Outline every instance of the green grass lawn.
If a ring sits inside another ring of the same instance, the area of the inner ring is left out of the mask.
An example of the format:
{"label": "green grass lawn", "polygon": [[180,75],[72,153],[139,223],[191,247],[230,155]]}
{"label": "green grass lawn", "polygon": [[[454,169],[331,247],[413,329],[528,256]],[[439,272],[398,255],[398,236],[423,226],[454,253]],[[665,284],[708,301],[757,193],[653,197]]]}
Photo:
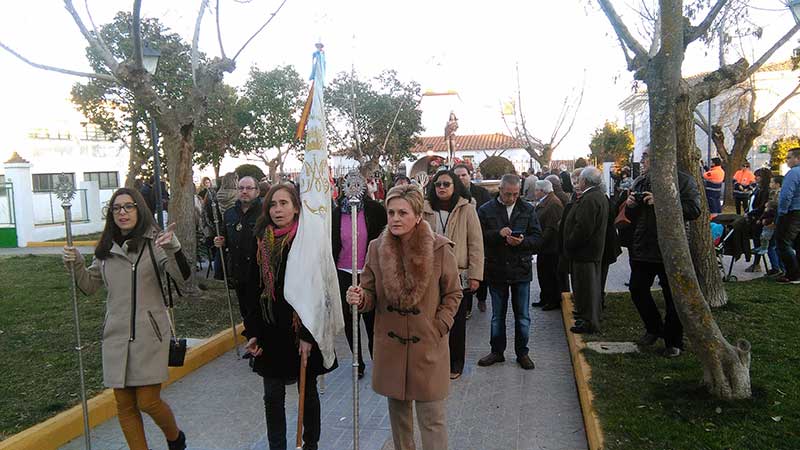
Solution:
{"label": "green grass lawn", "polygon": [[[741,337],[752,342],[752,399],[740,401],[722,401],[711,397],[700,385],[702,369],[690,346],[681,357],[669,360],[659,355],[663,341],[639,354],[602,355],[587,349],[583,350],[592,369],[591,387],[595,395],[594,404],[598,412],[605,435],[607,449],[653,450],[676,449],[800,449],[800,329],[795,323],[800,312],[800,289],[796,286],[780,286],[771,281],[760,279],[748,282],[726,284],[730,300],[728,305],[714,312],[720,327],[730,343]],[[616,341],[636,341],[645,330],[628,294],[614,294],[607,299],[602,335],[587,336],[587,340]],[[663,305],[663,299],[658,292],[657,301]]]}
{"label": "green grass lawn", "polygon": [[[68,276],[59,256],[26,256],[0,259],[0,440],[46,419],[80,402],[73,310]],[[208,337],[229,326],[225,286],[219,281],[207,280],[208,289],[200,299],[176,298],[175,314],[178,334],[182,337]],[[104,313],[105,293],[102,289],[90,297],[78,294],[86,381],[90,397],[103,390],[100,348],[101,330]]]}

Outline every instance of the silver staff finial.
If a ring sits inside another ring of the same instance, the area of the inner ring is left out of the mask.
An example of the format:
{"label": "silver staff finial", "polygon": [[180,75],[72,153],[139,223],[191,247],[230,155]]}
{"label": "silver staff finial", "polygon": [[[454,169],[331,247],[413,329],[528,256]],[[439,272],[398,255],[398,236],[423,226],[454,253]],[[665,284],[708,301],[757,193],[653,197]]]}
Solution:
{"label": "silver staff finial", "polygon": [[62,206],[70,206],[71,202],[74,197],[76,192],[73,184],[70,178],[65,173],[61,173],[58,177],[58,182],[55,187],[55,193],[57,198],[62,201]]}
{"label": "silver staff finial", "polygon": [[366,187],[366,183],[364,177],[360,174],[358,170],[351,170],[345,178],[343,191],[348,198],[355,199],[360,199],[363,194]]}

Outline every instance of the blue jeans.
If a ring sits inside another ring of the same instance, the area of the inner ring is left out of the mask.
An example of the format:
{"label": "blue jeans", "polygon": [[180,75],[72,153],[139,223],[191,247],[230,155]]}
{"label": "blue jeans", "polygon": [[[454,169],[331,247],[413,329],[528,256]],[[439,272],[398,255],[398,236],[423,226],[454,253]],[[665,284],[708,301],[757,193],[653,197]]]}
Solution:
{"label": "blue jeans", "polygon": [[777,252],[777,244],[775,239],[773,235],[769,242],[767,253],[770,263],[771,269],[777,269],[775,270],[785,271],[785,270]]}
{"label": "blue jeans", "polygon": [[510,290],[515,327],[515,351],[518,358],[529,354],[528,344],[530,329],[530,281],[511,284],[489,284],[492,301],[491,335],[490,344],[492,353],[504,354],[506,346],[506,318]]}

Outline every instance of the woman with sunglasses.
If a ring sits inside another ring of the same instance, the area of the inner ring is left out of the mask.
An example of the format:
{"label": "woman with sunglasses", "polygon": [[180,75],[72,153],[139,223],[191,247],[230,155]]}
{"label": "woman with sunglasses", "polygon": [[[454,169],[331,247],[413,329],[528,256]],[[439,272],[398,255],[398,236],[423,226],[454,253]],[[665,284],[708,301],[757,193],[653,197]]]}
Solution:
{"label": "woman with sunglasses", "polygon": [[449,335],[450,357],[450,379],[454,380],[460,378],[465,362],[465,341],[467,313],[471,310],[473,293],[477,290],[483,277],[484,255],[482,232],[474,201],[471,201],[468,190],[452,171],[439,171],[433,177],[423,209],[423,218],[435,233],[444,236],[455,243],[455,254],[463,295]]}
{"label": "woman with sunglasses", "polygon": [[160,398],[161,384],[168,379],[168,360],[170,337],[170,324],[159,279],[167,269],[175,278],[187,279],[191,272],[174,231],[176,225],[172,224],[164,231],[160,232],[142,195],[134,189],[120,188],[111,197],[104,229],[96,247],[91,265],[87,268],[84,260],[75,247],[64,247],[63,258],[66,266],[74,268],[78,288],[88,296],[104,285],[107,291],[106,309],[102,343],[103,378],[105,386],[113,389],[116,402],[119,422],[130,450],[148,450],[141,412],[147,413],[164,433],[169,450],[182,450],[186,448],[186,437],[178,427],[170,406]]}

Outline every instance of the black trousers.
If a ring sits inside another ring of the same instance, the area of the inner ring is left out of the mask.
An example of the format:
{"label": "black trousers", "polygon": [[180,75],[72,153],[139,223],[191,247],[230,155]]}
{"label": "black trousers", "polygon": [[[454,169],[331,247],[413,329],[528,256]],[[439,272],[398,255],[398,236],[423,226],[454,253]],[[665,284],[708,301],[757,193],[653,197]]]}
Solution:
{"label": "black trousers", "polygon": [[556,305],[560,304],[561,298],[561,288],[559,278],[558,264],[559,254],[539,254],[537,257],[536,269],[537,267],[537,275],[540,288],[540,302],[545,305]]}
{"label": "black trousers", "polygon": [[[348,289],[352,284],[352,275],[345,271],[337,270],[342,305],[345,333],[350,349],[353,349],[353,338],[351,305],[347,304],[346,299],[346,293]],[[364,323],[366,328],[368,343],[368,348],[371,358],[373,353],[374,319],[375,315],[374,310],[370,312],[359,314]],[[365,365],[363,358],[361,333],[360,326],[358,331],[359,349],[359,367],[363,372]]]}
{"label": "black trousers", "polygon": [[[488,286],[485,281],[481,281],[478,289],[475,293],[475,296],[479,302],[484,302],[487,300],[488,290]],[[472,299],[470,299],[470,307],[472,303]]]}
{"label": "black trousers", "polygon": [[471,306],[473,293],[468,289],[463,291],[463,296],[456,314],[454,317],[454,322],[449,334],[450,364],[450,373],[462,373],[464,368],[465,360],[466,328],[466,314]]}
{"label": "black trousers", "polygon": [[[672,297],[664,264],[630,260],[631,274],[629,286],[632,299],[638,311],[647,332],[656,335],[663,337],[667,347],[675,347],[683,350],[683,328],[676,311]],[[651,287],[657,274],[665,301],[666,311],[663,320],[651,293]]]}
{"label": "black trousers", "polygon": [[800,247],[800,210],[793,210],[780,217],[777,223],[774,236],[776,241],[777,251],[786,272],[786,276],[791,279],[800,279],[800,265],[798,262],[798,247]]}
{"label": "black trousers", "polygon": [[248,312],[247,307],[249,305],[258,305],[258,300],[262,292],[258,280],[246,282],[235,282],[235,290],[241,315],[242,318],[246,317]]}
{"label": "black trousers", "polygon": [[[287,438],[285,404],[286,382],[283,378],[265,378],[263,379],[264,389],[264,402],[269,446],[269,450],[287,450]],[[321,411],[316,376],[307,376],[305,386],[305,402],[303,422],[303,450],[317,450],[321,432]],[[298,381],[297,386],[298,392],[300,387]]]}

